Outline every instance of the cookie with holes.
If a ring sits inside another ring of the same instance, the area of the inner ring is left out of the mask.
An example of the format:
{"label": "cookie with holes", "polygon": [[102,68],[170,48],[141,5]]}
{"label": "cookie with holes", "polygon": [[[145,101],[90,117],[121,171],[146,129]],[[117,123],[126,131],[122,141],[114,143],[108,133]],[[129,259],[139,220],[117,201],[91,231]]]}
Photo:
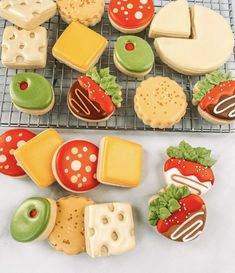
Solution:
{"label": "cookie with holes", "polygon": [[10,85],[10,94],[12,101],[14,105],[19,111],[27,114],[36,115],[43,115],[49,112],[53,108],[55,101],[54,91],[51,85],[47,79],[40,75],[36,73],[31,73],[27,72],[25,73],[20,73],[15,75],[12,79]]}
{"label": "cookie with holes", "polygon": [[150,225],[154,226],[159,233],[169,239],[174,241],[181,242],[186,242],[191,241],[198,237],[202,232],[204,228],[206,220],[206,207],[204,202],[201,197],[197,195],[191,194],[189,188],[186,186],[177,187],[172,184],[165,189],[160,191],[159,193],[151,198],[149,202],[149,221]]}
{"label": "cookie with holes", "polygon": [[120,255],[126,252],[133,250],[135,247],[135,241],[134,222],[132,212],[132,208],[130,204],[126,203],[107,203],[105,204],[98,204],[87,206],[85,209],[85,230],[86,248],[87,254],[94,258],[95,257],[99,257],[115,255]]}
{"label": "cookie with holes", "polygon": [[7,26],[4,30],[2,40],[2,56],[1,58],[3,66],[8,68],[21,69],[45,68],[47,59],[47,47],[48,43],[47,38],[47,32],[46,28],[42,27],[38,27],[31,31],[24,30],[13,26]]}
{"label": "cookie with holes", "polygon": [[17,208],[12,218],[10,227],[10,231],[12,236],[16,241],[24,243],[43,240],[47,238],[51,232],[54,227],[56,218],[57,210],[56,202],[54,200],[38,197],[34,197],[26,200]]}
{"label": "cookie with holes", "polygon": [[151,22],[154,15],[154,5],[153,0],[111,0],[109,5],[108,12],[109,19],[114,28],[115,28],[121,32],[126,33],[136,33],[140,32],[146,28]]}
{"label": "cookie with holes", "polygon": [[36,134],[26,129],[13,129],[7,131],[1,135],[0,136],[0,173],[1,173],[8,176],[15,177],[21,177],[26,175],[25,171],[20,167],[14,155],[15,150],[17,149],[36,136]]}
{"label": "cookie with holes", "polygon": [[15,25],[23,29],[28,30],[32,30],[36,28],[48,20],[55,15],[57,10],[56,3],[52,0],[33,0],[29,1],[15,0],[14,1],[8,0],[2,0],[0,3],[0,16],[9,21]]}
{"label": "cookie with holes", "polygon": [[61,145],[57,150],[54,155],[52,163],[53,174],[60,185],[67,190],[75,193],[80,192],[85,192],[91,190],[99,185],[96,177],[98,156],[98,152],[99,150],[97,146],[87,141],[83,140],[71,140]]}
{"label": "cookie with holes", "polygon": [[68,255],[77,255],[85,251],[84,220],[84,211],[86,207],[95,203],[92,199],[85,197],[72,196],[68,196],[57,200],[57,206],[58,208],[56,222],[54,228],[48,238],[48,242],[55,250],[60,251]]}
{"label": "cookie with holes", "polygon": [[139,78],[139,77],[143,77],[149,73],[152,69],[154,62],[154,54],[149,44],[143,39],[139,37],[130,35],[128,36],[123,36],[119,37],[115,44],[114,49],[114,62],[117,69],[127,76]]}

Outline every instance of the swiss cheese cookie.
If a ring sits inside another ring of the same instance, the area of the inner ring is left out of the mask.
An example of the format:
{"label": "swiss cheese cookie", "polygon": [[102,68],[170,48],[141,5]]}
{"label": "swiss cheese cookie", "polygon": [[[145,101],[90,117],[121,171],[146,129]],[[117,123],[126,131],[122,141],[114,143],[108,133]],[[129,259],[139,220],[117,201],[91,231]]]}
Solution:
{"label": "swiss cheese cookie", "polygon": [[57,10],[56,5],[53,0],[40,0],[32,1],[34,0],[27,1],[17,0],[11,1],[13,0],[2,0],[0,3],[0,16],[6,19],[17,26],[22,28],[26,30],[32,30],[45,22],[55,15]]}
{"label": "swiss cheese cookie", "polygon": [[26,200],[18,207],[14,214],[12,218],[10,229],[12,237],[17,241],[26,243],[27,242],[37,241],[46,239],[49,235],[54,227],[56,218],[57,208],[56,203],[54,200],[37,197],[33,197]]}
{"label": "swiss cheese cookie", "polygon": [[152,197],[149,203],[149,223],[155,227],[158,232],[167,238],[174,241],[183,242],[187,242],[192,240],[198,237],[202,232],[204,228],[206,220],[206,207],[204,201],[197,195],[191,194],[187,186],[177,187],[173,184],[161,191],[156,195]]}
{"label": "swiss cheese cookie", "polygon": [[97,122],[107,120],[114,112],[116,107],[121,107],[122,97],[121,86],[116,83],[116,77],[112,76],[109,72],[109,68],[102,69],[99,71],[94,67],[84,76],[80,76],[72,86],[68,94],[68,106],[73,115],[78,118],[88,122]]}
{"label": "swiss cheese cookie", "polygon": [[24,129],[12,129],[14,130],[9,130],[4,133],[0,136],[0,173],[1,173],[8,176],[16,177],[20,177],[26,175],[24,171],[19,165],[15,158],[14,153],[16,149],[17,149],[31,139],[36,136],[34,133],[28,130]]}
{"label": "swiss cheese cookie", "polygon": [[93,257],[109,256],[114,255],[119,255],[131,250],[135,248],[135,242],[134,223],[132,213],[132,209],[130,204],[124,203],[108,203],[106,204],[102,204],[92,205],[85,208],[85,228],[86,248],[87,254]]}
{"label": "swiss cheese cookie", "polygon": [[135,77],[143,77],[149,73],[152,69],[154,62],[154,55],[152,49],[148,43],[143,39],[139,37],[135,36],[122,36],[118,38],[115,44],[114,51],[114,62],[116,66],[120,71],[128,76]]}
{"label": "swiss cheese cookie", "polygon": [[53,158],[52,168],[55,177],[59,184],[67,190],[73,192],[85,192],[90,190],[94,188],[99,184],[96,178],[97,165],[98,157],[98,147],[91,143],[87,141],[81,140],[73,140],[65,143],[60,146],[57,150]]}
{"label": "swiss cheese cookie", "polygon": [[38,74],[26,72],[27,73],[20,73],[15,75],[12,79],[10,85],[10,95],[14,105],[19,111],[27,114],[36,115],[42,115],[47,113],[53,108],[55,100],[54,92],[52,87],[48,80],[47,80],[42,76]]}
{"label": "swiss cheese cookie", "polygon": [[179,147],[169,147],[167,150],[167,155],[171,158],[166,161],[164,168],[164,175],[165,181],[167,185],[174,184],[175,186],[179,186],[186,185],[190,190],[194,194],[202,195],[203,194],[210,190],[214,183],[215,178],[213,172],[211,168],[215,163],[216,161],[210,157],[211,151],[203,147],[198,147],[194,148],[184,141],[179,144]]}
{"label": "swiss cheese cookie", "polygon": [[49,237],[48,240],[49,243],[55,250],[64,252],[65,254],[72,255],[76,255],[82,253],[80,252],[85,252],[85,239],[84,232],[85,234],[84,221],[84,211],[87,206],[94,204],[94,201],[88,198],[84,197],[73,196],[69,196],[57,200],[57,205],[58,209],[56,221],[54,228]]}
{"label": "swiss cheese cookie", "polygon": [[2,56],[1,58],[3,66],[9,68],[24,69],[43,68],[46,66],[47,58],[47,32],[46,28],[42,27],[38,27],[32,31],[28,31],[18,28],[14,26],[9,26],[4,29],[2,40]]}
{"label": "swiss cheese cookie", "polygon": [[59,10],[59,12],[61,16],[65,22],[70,23],[73,21],[78,21],[83,24],[87,26],[93,26],[100,22],[104,12],[104,4],[105,6],[104,0],[57,0],[57,6]]}
{"label": "swiss cheese cookie", "polygon": [[140,32],[146,28],[150,23],[153,17],[154,13],[154,7],[153,0],[111,0],[109,5],[108,12],[109,19],[114,28],[124,33],[136,33]]}
{"label": "swiss cheese cookie", "polygon": [[231,73],[223,73],[219,71],[215,71],[207,76],[196,84],[193,91],[193,104],[198,105],[198,110],[202,117],[208,121],[215,124],[227,124],[235,121],[235,82],[232,78]]}
{"label": "swiss cheese cookie", "polygon": [[135,110],[137,115],[145,124],[150,126],[153,128],[167,128],[171,127],[180,121],[185,114],[187,105],[186,96],[182,88],[174,81],[168,78],[157,76],[159,77],[150,78],[142,82],[140,86],[137,89],[134,101]]}

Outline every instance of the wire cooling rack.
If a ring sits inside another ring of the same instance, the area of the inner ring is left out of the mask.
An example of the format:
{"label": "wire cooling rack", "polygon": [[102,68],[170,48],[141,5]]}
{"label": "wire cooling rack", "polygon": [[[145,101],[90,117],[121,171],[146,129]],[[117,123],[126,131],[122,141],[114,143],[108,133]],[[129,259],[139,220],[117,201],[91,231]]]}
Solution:
{"label": "wire cooling rack", "polygon": [[[109,45],[102,56],[98,64],[99,68],[106,67],[110,67],[111,73],[117,76],[118,82],[123,86],[123,100],[122,107],[107,121],[99,123],[86,123],[75,118],[69,111],[67,104],[67,92],[74,81],[78,77],[79,73],[56,61],[51,54],[51,50],[56,40],[66,27],[59,14],[43,25],[48,29],[48,39],[49,43],[48,52],[48,63],[46,69],[36,69],[32,71],[41,74],[47,78],[52,84],[55,90],[56,102],[52,111],[45,116],[37,117],[21,113],[13,106],[9,94],[9,86],[12,76],[26,70],[20,70],[6,69],[0,65],[0,126],[16,127],[45,128],[49,127],[62,128],[96,129],[119,130],[155,130],[144,125],[142,121],[138,119],[135,113],[133,105],[133,99],[136,88],[142,80],[133,79],[122,74],[117,70],[113,62],[113,53],[114,43],[121,34],[113,28],[109,22],[107,14],[107,8],[108,4],[106,4],[104,16],[101,23],[94,27],[94,30],[100,33],[109,40]],[[178,82],[183,88],[187,94],[188,104],[187,112],[184,118],[176,125],[172,128],[164,131],[191,132],[205,132],[226,133],[235,132],[235,124],[219,126],[210,124],[201,118],[196,109],[191,103],[193,86],[200,77],[190,77],[179,74],[164,65],[155,54],[155,64],[153,70],[147,77],[160,75],[169,77]],[[197,3],[209,7],[223,15],[229,23],[234,31],[233,13],[231,0],[199,0],[195,1],[189,0],[190,5]],[[233,52],[232,58],[222,68],[226,71],[231,71],[235,77],[235,56]],[[11,24],[0,18],[0,40],[5,27]],[[170,1],[155,1],[156,11]],[[138,35],[144,38],[152,45],[153,41],[148,39],[148,29]]]}

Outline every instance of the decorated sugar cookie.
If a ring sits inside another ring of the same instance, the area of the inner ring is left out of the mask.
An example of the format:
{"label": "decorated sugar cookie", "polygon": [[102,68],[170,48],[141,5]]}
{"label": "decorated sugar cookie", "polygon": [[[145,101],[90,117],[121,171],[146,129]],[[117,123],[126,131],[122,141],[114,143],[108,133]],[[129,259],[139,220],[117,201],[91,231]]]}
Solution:
{"label": "decorated sugar cookie", "polygon": [[54,156],[52,166],[54,175],[61,186],[67,190],[73,192],[85,192],[90,190],[94,188],[99,184],[96,178],[97,165],[98,157],[98,147],[91,143],[87,141],[81,140],[73,140],[65,143],[59,147]]}
{"label": "decorated sugar cookie", "polygon": [[172,184],[165,189],[161,191],[156,195],[151,198],[149,204],[149,223],[154,226],[155,226],[157,231],[165,237],[174,241],[183,242],[187,242],[193,240],[199,236],[202,232],[204,228],[206,220],[206,207],[204,202],[198,195],[190,194],[190,189],[186,186],[177,187]]}
{"label": "decorated sugar cookie", "polygon": [[153,17],[154,13],[154,5],[153,0],[111,0],[109,5],[108,12],[109,19],[114,28],[124,33],[136,33],[140,32],[146,28],[150,23]]}
{"label": "decorated sugar cookie", "polygon": [[42,198],[38,197],[34,197],[26,200],[18,207],[14,214],[12,218],[10,229],[11,234],[13,238],[17,241],[25,243],[28,242],[43,240],[47,238],[51,232],[54,227],[56,218],[57,210],[56,202],[51,199]]}
{"label": "decorated sugar cookie", "polygon": [[173,184],[177,186],[185,185],[189,187],[190,191],[194,194],[202,195],[203,194],[210,190],[214,183],[215,178],[211,167],[215,164],[215,160],[211,158],[211,151],[203,147],[198,147],[194,148],[184,141],[179,144],[179,147],[169,147],[167,150],[167,155],[171,158],[166,161],[164,168],[164,173],[165,181],[167,185]]}
{"label": "decorated sugar cookie", "polygon": [[10,85],[10,95],[14,105],[19,111],[27,114],[36,115],[43,115],[50,111],[53,108],[55,100],[53,88],[52,87],[48,80],[47,80],[42,76],[36,73],[31,73],[27,72],[25,73],[20,73],[15,75],[12,79]]}
{"label": "decorated sugar cookie", "polygon": [[31,139],[36,136],[34,133],[28,130],[24,129],[15,129],[7,131],[0,136],[0,173],[1,173],[8,176],[16,177],[20,177],[26,175],[24,171],[19,165],[16,160],[14,154],[15,150],[17,149]]}
{"label": "decorated sugar cookie", "polygon": [[220,71],[215,71],[205,77],[206,78],[198,82],[195,86],[193,92],[193,104],[198,105],[198,110],[202,117],[208,121],[215,124],[226,124],[235,121],[235,82],[232,78],[231,73],[224,73]]}
{"label": "decorated sugar cookie", "polygon": [[109,72],[109,68],[102,69],[98,72],[95,66],[84,76],[80,76],[72,86],[68,94],[68,106],[73,115],[78,118],[90,122],[95,122],[107,120],[114,112],[116,107],[121,107],[122,97],[121,86],[116,83],[116,77],[112,76]]}
{"label": "decorated sugar cookie", "polygon": [[123,36],[119,37],[115,44],[114,51],[114,62],[116,66],[120,71],[128,76],[135,77],[142,77],[148,74],[152,69],[154,62],[154,55],[152,49],[148,43],[143,39],[139,37],[135,36],[127,35],[129,36]]}

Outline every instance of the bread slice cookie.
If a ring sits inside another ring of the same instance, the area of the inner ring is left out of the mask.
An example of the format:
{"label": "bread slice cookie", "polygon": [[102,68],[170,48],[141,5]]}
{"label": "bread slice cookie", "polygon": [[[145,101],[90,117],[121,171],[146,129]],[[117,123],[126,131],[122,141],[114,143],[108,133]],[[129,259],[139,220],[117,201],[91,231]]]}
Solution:
{"label": "bread slice cookie", "polygon": [[147,125],[151,126],[153,128],[158,128],[162,129],[171,127],[180,121],[185,114],[187,105],[186,96],[182,88],[174,81],[166,77],[159,77],[150,78],[146,80],[141,83],[140,87],[137,88],[136,94],[134,100],[134,105],[137,116]]}
{"label": "bread slice cookie", "polygon": [[85,251],[84,225],[84,212],[85,208],[89,205],[93,205],[94,201],[90,199],[85,197],[72,196],[68,196],[57,200],[57,206],[58,208],[56,222],[55,226],[48,239],[49,244],[56,250],[61,251],[69,255],[76,255],[81,253]]}

